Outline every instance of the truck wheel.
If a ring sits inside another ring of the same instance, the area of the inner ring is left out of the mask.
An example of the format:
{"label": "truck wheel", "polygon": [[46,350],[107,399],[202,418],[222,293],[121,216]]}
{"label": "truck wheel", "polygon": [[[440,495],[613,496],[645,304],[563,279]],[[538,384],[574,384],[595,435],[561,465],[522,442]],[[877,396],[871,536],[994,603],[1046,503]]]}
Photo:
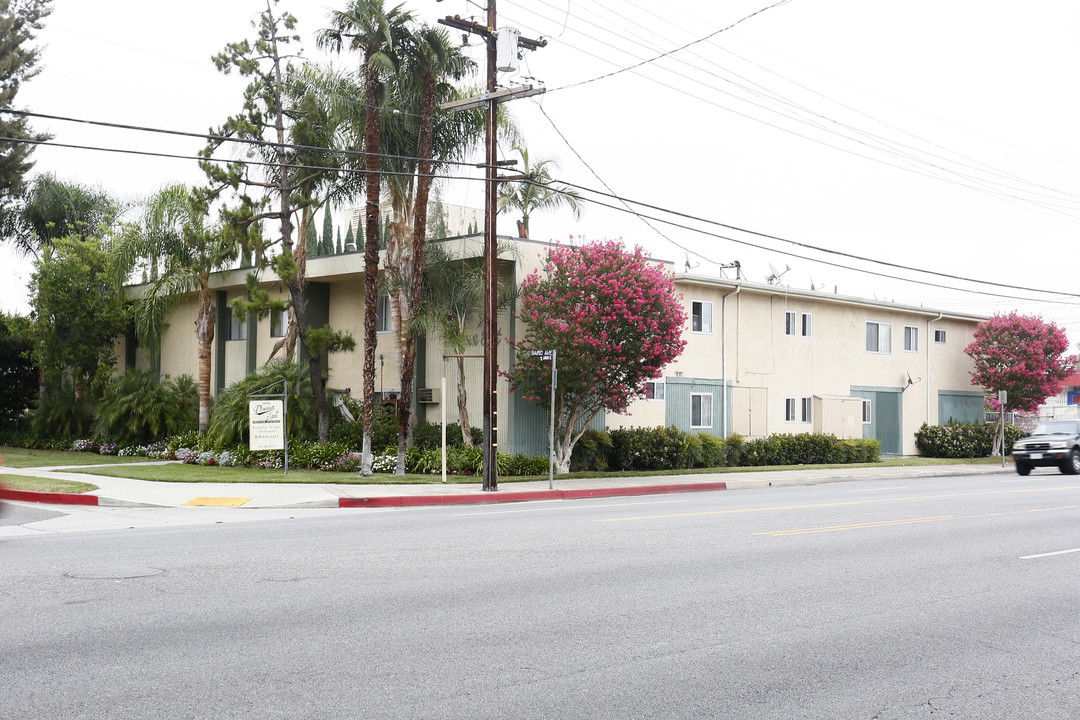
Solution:
{"label": "truck wheel", "polygon": [[1074,448],[1063,462],[1061,469],[1063,474],[1072,474],[1070,475],[1080,474],[1080,448]]}
{"label": "truck wheel", "polygon": [[1019,461],[1015,462],[1015,468],[1018,475],[1023,476],[1028,476],[1031,472],[1031,466],[1026,463]]}

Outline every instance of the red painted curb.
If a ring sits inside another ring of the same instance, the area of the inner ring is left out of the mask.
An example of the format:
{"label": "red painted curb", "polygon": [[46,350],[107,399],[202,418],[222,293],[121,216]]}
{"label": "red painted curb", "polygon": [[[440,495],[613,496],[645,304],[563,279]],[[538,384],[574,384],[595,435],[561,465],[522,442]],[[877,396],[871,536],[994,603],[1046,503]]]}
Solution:
{"label": "red painted curb", "polygon": [[402,496],[380,497],[339,497],[339,507],[345,508],[366,507],[407,507],[464,504],[483,504],[545,500],[570,500],[575,499],[662,494],[685,492],[727,490],[726,482],[635,487],[602,488],[571,490],[549,490],[518,492],[504,492],[461,495]]}
{"label": "red painted curb", "polygon": [[88,505],[97,506],[99,502],[98,496],[80,494],[18,490],[6,488],[0,488],[0,499],[42,503],[73,505]]}

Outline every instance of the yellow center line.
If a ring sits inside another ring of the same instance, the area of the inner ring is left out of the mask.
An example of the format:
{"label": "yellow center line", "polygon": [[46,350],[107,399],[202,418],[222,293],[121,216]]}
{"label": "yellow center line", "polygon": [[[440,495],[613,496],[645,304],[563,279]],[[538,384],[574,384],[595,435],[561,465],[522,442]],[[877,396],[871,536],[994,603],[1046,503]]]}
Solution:
{"label": "yellow center line", "polygon": [[879,521],[842,525],[760,532],[752,533],[754,535],[779,537],[802,534],[809,534],[827,532],[922,523],[983,518],[1059,510],[1078,509],[1080,505],[1070,505],[1053,507],[958,516],[940,516]]}
{"label": "yellow center line", "polygon": [[1074,490],[1080,490],[1080,486],[1064,486],[1066,487],[1031,488],[931,495],[842,501],[823,503],[731,509],[671,514],[662,514],[600,519],[593,521],[608,523],[617,522],[724,515],[790,510],[811,509],[926,500],[997,495],[1011,495],[1029,493],[1054,492]]}

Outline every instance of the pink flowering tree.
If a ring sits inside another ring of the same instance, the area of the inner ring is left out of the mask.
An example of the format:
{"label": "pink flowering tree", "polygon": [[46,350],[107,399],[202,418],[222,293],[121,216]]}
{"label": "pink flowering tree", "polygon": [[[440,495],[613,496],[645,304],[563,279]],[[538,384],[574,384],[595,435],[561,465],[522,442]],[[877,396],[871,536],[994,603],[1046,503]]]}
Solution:
{"label": "pink flowering tree", "polygon": [[[1068,341],[1064,330],[1052,322],[1047,323],[1037,316],[1024,316],[1014,312],[1006,315],[997,315],[979,324],[974,334],[973,341],[964,351],[974,359],[975,369],[972,373],[972,384],[982,386],[988,394],[988,405],[995,410],[1035,412],[1045,399],[1060,392],[1063,380],[1073,372],[1077,364],[1077,355],[1064,355],[1068,349]],[[997,395],[1000,390],[1007,390],[1007,399],[1004,409],[998,404]]]}
{"label": "pink flowering tree", "polygon": [[572,450],[587,426],[601,411],[624,412],[632,400],[643,396],[645,381],[661,376],[663,367],[680,355],[685,345],[681,334],[687,318],[669,273],[638,248],[629,253],[620,241],[606,241],[577,246],[560,246],[549,251],[542,275],[535,271],[524,280],[519,298],[520,314],[527,331],[518,343],[514,368],[508,373],[511,389],[551,410],[551,362],[530,355],[532,349],[556,349],[558,380],[555,398],[555,462],[559,473],[568,472]]}

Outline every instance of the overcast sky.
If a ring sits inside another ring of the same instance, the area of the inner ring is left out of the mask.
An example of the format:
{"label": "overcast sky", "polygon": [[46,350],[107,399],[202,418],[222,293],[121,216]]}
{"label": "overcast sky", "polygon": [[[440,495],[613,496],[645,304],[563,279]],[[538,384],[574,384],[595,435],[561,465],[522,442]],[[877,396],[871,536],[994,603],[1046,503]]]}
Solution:
{"label": "overcast sky", "polygon": [[[1076,282],[1080,220],[1080,103],[1078,92],[1080,5],[1073,0],[910,0],[902,4],[846,0],[737,1],[499,0],[499,22],[548,41],[547,48],[525,54],[520,74],[545,84],[547,94],[510,104],[533,156],[557,158],[559,179],[657,207],[636,210],[686,227],[667,224],[592,203],[578,222],[565,212],[532,216],[531,235],[537,239],[620,238],[697,273],[717,274],[719,264],[740,260],[748,280],[764,281],[774,267],[792,287],[822,286],[825,291],[984,314],[1014,310],[1040,314],[1067,327],[1073,345],[1080,340],[1080,288]],[[41,34],[43,71],[20,90],[18,105],[38,113],[203,133],[240,108],[242,80],[217,73],[209,59],[227,43],[251,36],[250,21],[262,7],[258,0],[190,1],[182,5],[129,0],[58,3]],[[194,162],[42,146],[35,152],[36,168],[134,200],[168,183],[203,180]],[[33,127],[55,133],[55,142],[192,155],[203,143],[195,139],[37,119]],[[0,248],[0,308],[24,313],[30,265]],[[279,7],[297,14],[309,57],[322,59],[310,39],[335,4],[281,1]],[[446,15],[482,15],[478,6],[465,0],[418,0],[404,5],[429,24]],[[459,181],[443,189],[450,202],[482,206],[481,184]],[[514,233],[513,218],[501,216],[500,232]],[[346,55],[332,61],[354,68],[358,58]],[[482,63],[482,47],[469,50]],[[503,75],[504,84],[526,81]]]}

